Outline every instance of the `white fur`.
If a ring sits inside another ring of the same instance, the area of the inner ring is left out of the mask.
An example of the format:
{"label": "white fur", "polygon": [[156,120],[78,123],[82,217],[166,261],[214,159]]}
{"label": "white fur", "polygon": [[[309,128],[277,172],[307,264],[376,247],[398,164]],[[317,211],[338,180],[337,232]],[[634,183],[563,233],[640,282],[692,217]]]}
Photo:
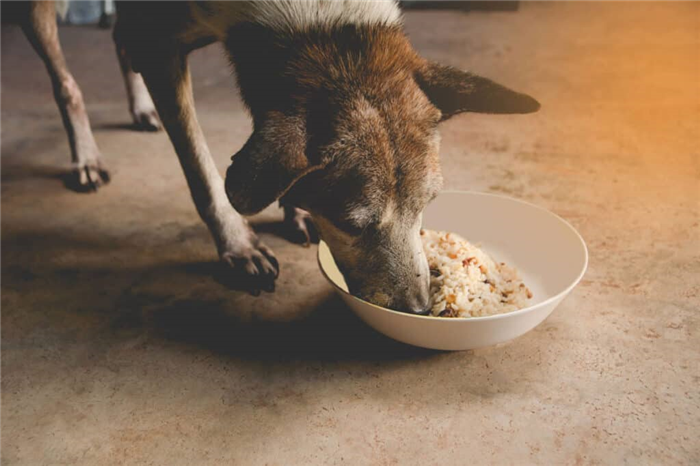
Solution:
{"label": "white fur", "polygon": [[316,25],[349,24],[398,24],[402,21],[400,11],[394,0],[280,0],[278,1],[270,1],[252,2],[252,13],[255,21],[276,30],[294,30]]}
{"label": "white fur", "polygon": [[61,19],[61,20],[65,20],[66,18],[69,6],[69,1],[71,0],[55,0],[55,8],[58,15]]}
{"label": "white fur", "polygon": [[191,2],[192,11],[199,22],[204,25],[221,39],[225,37],[228,29],[235,24],[246,21],[263,25],[277,31],[291,32],[317,25],[374,24],[396,25],[401,23],[401,13],[395,0],[279,0],[275,1],[263,0],[261,1],[231,1],[207,3]]}

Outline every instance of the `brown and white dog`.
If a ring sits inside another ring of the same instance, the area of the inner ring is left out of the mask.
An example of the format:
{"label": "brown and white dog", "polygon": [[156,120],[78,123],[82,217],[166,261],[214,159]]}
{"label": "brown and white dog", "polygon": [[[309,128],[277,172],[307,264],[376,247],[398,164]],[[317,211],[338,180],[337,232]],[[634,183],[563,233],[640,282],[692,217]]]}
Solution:
{"label": "brown and white dog", "polygon": [[[142,75],[181,162],[199,213],[211,230],[222,261],[256,279],[260,288],[271,289],[280,268],[271,250],[260,241],[242,216],[256,213],[278,200],[289,206],[286,214],[303,228],[305,211],[310,214],[322,238],[328,243],[353,293],[373,303],[420,314],[428,307],[429,272],[419,236],[422,210],[441,188],[438,123],[460,112],[529,113],[540,107],[533,98],[512,91],[485,78],[426,61],[414,51],[402,29],[400,10],[393,1],[303,0],[243,2],[123,2],[119,5],[114,37],[126,68]],[[233,157],[224,182],[215,167],[195,113],[187,59],[188,52],[219,40],[234,65],[242,97],[251,111],[255,129],[247,142]]]}

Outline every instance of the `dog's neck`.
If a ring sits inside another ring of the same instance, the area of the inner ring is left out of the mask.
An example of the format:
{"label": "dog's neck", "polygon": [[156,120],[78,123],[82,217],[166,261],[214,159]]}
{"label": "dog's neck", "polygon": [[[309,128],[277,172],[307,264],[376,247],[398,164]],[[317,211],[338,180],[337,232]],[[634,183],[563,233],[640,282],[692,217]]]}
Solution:
{"label": "dog's neck", "polygon": [[275,1],[230,2],[191,2],[191,8],[196,19],[223,42],[235,67],[241,93],[255,120],[262,113],[273,109],[284,110],[300,98],[308,100],[310,88],[318,88],[337,78],[332,75],[334,69],[345,69],[347,64],[341,63],[344,54],[365,53],[376,48],[370,41],[381,41],[382,31],[393,31],[393,37],[401,28],[401,14],[395,0],[350,1],[344,0],[279,0]]}

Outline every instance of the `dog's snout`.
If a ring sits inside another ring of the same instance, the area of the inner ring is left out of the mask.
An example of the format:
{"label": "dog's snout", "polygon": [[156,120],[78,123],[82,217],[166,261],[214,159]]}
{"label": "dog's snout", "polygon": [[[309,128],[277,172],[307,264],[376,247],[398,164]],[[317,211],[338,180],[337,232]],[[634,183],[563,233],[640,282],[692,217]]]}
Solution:
{"label": "dog's snout", "polygon": [[[423,250],[418,228],[405,231],[398,226],[385,226],[384,236],[380,236],[378,246],[368,250],[354,250],[355,254],[363,259],[361,263],[370,263],[371,267],[358,267],[356,262],[351,264],[342,264],[343,254],[339,254],[341,260],[338,264],[344,275],[350,293],[373,304],[409,314],[422,315],[428,314],[431,306],[430,297],[430,285],[431,277],[428,263]],[[373,241],[378,242],[377,237],[371,237]]]}
{"label": "dog's snout", "polygon": [[421,280],[419,285],[416,289],[408,290],[408,293],[403,303],[399,303],[397,307],[398,309],[408,313],[420,315],[425,315],[429,313],[430,306],[429,285],[429,281],[425,280]]}
{"label": "dog's snout", "polygon": [[415,314],[421,315],[425,315],[429,313],[430,307],[430,302],[429,289],[430,288],[426,287],[419,292],[413,305],[411,311]]}
{"label": "dog's snout", "polygon": [[428,308],[427,304],[423,304],[417,303],[407,310],[410,313],[417,315],[427,315],[430,311],[429,306]]}

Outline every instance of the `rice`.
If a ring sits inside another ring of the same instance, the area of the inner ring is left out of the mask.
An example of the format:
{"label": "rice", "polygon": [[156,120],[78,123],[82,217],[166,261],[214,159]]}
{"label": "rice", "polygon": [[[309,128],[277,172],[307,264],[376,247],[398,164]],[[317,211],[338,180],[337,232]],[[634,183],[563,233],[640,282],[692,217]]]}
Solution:
{"label": "rice", "polygon": [[443,317],[475,317],[507,313],[526,307],[532,294],[522,281],[517,270],[502,263],[497,263],[483,251],[456,234],[442,231],[422,230],[421,236],[431,275],[430,284],[431,306],[431,315]]}

